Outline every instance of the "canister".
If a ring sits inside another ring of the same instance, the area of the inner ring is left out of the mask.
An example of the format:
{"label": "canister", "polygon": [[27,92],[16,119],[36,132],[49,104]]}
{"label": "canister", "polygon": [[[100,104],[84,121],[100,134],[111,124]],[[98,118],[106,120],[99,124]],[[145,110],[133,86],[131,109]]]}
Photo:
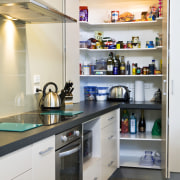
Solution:
{"label": "canister", "polygon": [[111,22],[117,22],[119,18],[119,11],[111,11]]}
{"label": "canister", "polygon": [[132,37],[132,43],[138,43],[139,41],[139,36],[135,36],[137,37]]}
{"label": "canister", "polygon": [[154,64],[149,64],[149,74],[154,74],[154,66],[155,68]]}

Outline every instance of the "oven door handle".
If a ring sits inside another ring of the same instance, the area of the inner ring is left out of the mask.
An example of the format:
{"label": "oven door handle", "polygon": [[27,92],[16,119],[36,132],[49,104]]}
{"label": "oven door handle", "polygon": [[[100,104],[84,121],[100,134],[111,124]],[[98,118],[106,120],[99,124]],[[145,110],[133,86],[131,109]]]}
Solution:
{"label": "oven door handle", "polygon": [[76,147],[70,150],[60,153],[59,152],[59,157],[64,157],[72,154],[78,151],[79,151],[80,147],[79,145],[78,147]]}

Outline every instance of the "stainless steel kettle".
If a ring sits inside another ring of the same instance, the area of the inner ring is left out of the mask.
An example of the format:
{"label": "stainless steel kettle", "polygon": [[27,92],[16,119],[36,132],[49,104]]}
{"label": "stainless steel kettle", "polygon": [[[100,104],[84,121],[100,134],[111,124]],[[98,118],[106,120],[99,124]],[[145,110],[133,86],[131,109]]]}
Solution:
{"label": "stainless steel kettle", "polygon": [[[45,84],[43,88],[43,108],[46,109],[55,109],[60,108],[60,98],[59,98],[57,85],[53,82],[49,82]],[[46,90],[49,85],[53,85],[55,88],[55,92],[53,92],[50,88],[49,91],[48,93],[46,93]]]}

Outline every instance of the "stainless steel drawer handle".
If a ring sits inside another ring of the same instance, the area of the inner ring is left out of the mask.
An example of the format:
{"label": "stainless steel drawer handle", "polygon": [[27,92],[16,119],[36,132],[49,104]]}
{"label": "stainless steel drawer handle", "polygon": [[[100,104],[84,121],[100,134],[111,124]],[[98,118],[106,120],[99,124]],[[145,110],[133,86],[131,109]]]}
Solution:
{"label": "stainless steel drawer handle", "polygon": [[113,163],[115,161],[111,161],[108,165],[109,168]]}
{"label": "stainless steel drawer handle", "polygon": [[113,115],[111,118],[108,118],[109,121],[115,118],[114,117]]}
{"label": "stainless steel drawer handle", "polygon": [[48,152],[54,149],[53,147],[48,147],[46,150],[42,151],[39,152],[40,155],[46,154]]}
{"label": "stainless steel drawer handle", "polygon": [[110,135],[112,136],[108,137],[108,140],[111,140],[114,136],[115,135]]}

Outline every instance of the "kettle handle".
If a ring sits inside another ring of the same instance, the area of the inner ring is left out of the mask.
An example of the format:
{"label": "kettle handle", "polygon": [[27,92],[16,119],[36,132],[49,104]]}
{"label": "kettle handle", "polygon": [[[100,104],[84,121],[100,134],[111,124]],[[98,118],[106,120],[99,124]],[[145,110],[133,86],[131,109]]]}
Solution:
{"label": "kettle handle", "polygon": [[43,88],[43,97],[45,97],[46,91],[47,86],[52,85],[54,85],[55,89],[55,93],[57,93],[58,89],[57,85],[53,82],[49,82],[45,84]]}

